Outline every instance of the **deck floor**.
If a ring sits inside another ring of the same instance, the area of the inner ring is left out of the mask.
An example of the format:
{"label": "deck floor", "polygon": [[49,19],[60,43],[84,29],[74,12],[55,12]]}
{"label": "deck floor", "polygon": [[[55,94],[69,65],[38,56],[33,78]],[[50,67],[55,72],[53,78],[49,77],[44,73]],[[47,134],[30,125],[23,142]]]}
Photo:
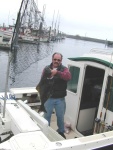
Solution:
{"label": "deck floor", "polygon": [[[55,111],[52,115],[51,120],[51,125],[50,123],[51,128],[55,130],[56,131],[58,129],[56,119],[57,121]],[[76,137],[76,135],[74,131],[73,130],[69,130],[71,131],[67,134],[68,133],[65,133],[66,139],[72,139]],[[37,113],[38,112],[38,108],[40,107],[37,106],[35,106],[30,108],[34,109]]]}
{"label": "deck floor", "polygon": [[[57,130],[57,127],[56,116],[54,112],[52,115],[51,121],[51,125],[50,126],[55,130]],[[68,134],[66,133],[65,132],[66,139],[72,139],[76,137],[75,133],[73,133],[75,132],[71,130]]]}

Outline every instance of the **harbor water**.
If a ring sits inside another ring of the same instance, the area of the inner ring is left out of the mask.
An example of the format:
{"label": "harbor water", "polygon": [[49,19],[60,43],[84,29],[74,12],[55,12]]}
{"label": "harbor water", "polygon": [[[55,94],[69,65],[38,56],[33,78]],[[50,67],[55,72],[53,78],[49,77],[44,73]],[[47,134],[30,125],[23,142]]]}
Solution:
{"label": "harbor water", "polygon": [[[36,61],[32,61],[34,62],[30,63],[29,67],[28,67],[21,72],[15,75],[15,79],[13,83],[10,82],[9,84],[8,90],[9,88],[32,87],[33,87],[37,85],[40,79],[41,74],[45,66],[50,64],[52,59],[51,58],[53,53],[55,52],[59,52],[63,54],[63,59],[62,64],[67,66],[68,58],[73,57],[77,57],[83,55],[83,54],[88,52],[92,49],[96,48],[100,48],[104,49],[105,48],[105,44],[92,42],[79,40],[66,38],[66,39],[57,42],[53,42],[46,44],[46,43],[42,45],[41,49],[38,52],[39,59]],[[0,92],[3,92],[5,89],[6,79],[7,69],[8,59],[9,55],[8,50],[0,49]],[[25,65],[26,62],[30,61],[31,57],[31,54],[29,58],[28,56],[27,59],[24,63],[22,61],[22,65]],[[24,54],[16,57],[20,57],[24,59],[24,55],[26,55],[27,54],[22,53]],[[50,51],[49,52],[48,45],[50,47]],[[28,51],[27,51],[27,53],[32,53]],[[46,47],[48,50],[48,51],[46,51]],[[43,46],[43,50],[42,48]],[[9,80],[10,81],[10,78]]]}

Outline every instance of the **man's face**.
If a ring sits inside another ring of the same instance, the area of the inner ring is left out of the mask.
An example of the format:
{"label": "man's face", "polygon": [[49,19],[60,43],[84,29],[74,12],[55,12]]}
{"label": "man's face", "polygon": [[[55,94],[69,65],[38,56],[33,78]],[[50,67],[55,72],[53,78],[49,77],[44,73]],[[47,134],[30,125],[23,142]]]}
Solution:
{"label": "man's face", "polygon": [[60,54],[55,54],[53,58],[52,59],[53,67],[56,68],[61,64],[62,60],[62,58]]}

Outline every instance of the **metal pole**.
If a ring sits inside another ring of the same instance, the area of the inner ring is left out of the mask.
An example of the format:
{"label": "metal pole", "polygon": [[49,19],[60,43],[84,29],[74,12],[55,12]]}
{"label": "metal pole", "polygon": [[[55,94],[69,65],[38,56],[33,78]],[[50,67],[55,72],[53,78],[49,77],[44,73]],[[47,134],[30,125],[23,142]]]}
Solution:
{"label": "metal pole", "polygon": [[11,56],[11,51],[9,49],[9,52],[8,57],[9,55],[8,60],[7,70],[6,77],[5,90],[5,97],[4,101],[3,114],[3,118],[5,118],[5,111],[6,107],[7,93],[8,87],[9,73],[10,64]]}

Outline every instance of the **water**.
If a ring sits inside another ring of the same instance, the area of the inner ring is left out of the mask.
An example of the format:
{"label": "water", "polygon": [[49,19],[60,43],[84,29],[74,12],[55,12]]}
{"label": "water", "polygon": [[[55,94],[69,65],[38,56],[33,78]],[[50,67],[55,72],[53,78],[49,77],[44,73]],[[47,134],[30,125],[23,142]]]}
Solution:
{"label": "water", "polygon": [[[65,65],[67,65],[67,58],[71,57],[75,57],[83,55],[83,54],[88,52],[93,48],[105,48],[105,44],[98,43],[92,42],[78,40],[65,38],[67,39],[64,40],[59,42],[50,43],[51,48],[52,48],[51,52],[46,55],[40,51],[39,54],[41,56],[41,60],[35,62],[30,65],[30,67],[29,67],[21,73],[17,74],[15,77],[15,82],[11,85],[10,83],[9,88],[12,88],[17,87],[15,88],[24,87],[33,87],[37,85],[40,79],[40,77],[44,67],[49,64],[51,63],[51,57],[54,52],[59,52],[63,54],[63,59],[62,63]],[[5,90],[6,76],[7,69],[8,57],[8,51],[2,50],[0,50],[0,92],[4,91]],[[45,43],[44,48],[49,47]],[[44,55],[41,55],[42,54]]]}

